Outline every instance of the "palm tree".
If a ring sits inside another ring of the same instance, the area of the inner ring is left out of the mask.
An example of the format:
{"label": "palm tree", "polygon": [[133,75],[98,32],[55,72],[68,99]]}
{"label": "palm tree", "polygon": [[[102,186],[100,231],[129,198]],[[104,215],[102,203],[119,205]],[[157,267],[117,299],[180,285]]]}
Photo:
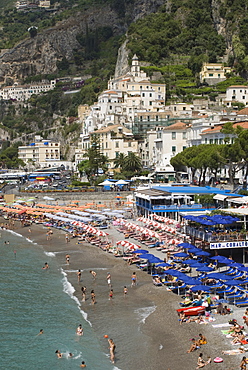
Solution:
{"label": "palm tree", "polygon": [[114,159],[114,162],[115,168],[121,168],[119,169],[123,170],[125,163],[125,161],[126,155],[122,153],[120,153],[119,156]]}
{"label": "palm tree", "polygon": [[127,156],[125,156],[124,161],[123,170],[133,172],[138,172],[142,170],[142,168],[141,159],[133,152],[129,152]]}

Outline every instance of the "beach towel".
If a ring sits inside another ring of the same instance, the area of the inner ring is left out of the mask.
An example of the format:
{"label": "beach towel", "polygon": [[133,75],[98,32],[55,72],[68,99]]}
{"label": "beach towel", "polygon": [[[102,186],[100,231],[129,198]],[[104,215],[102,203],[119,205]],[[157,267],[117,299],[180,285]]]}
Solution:
{"label": "beach towel", "polygon": [[226,327],[230,327],[230,324],[228,323],[223,323],[221,324],[216,324],[212,325],[212,327],[217,328]]}
{"label": "beach towel", "polygon": [[229,334],[229,331],[227,330],[221,330],[222,334],[227,335]]}
{"label": "beach towel", "polygon": [[236,355],[244,352],[239,349],[233,349],[231,350],[222,351],[223,354],[228,355]]}

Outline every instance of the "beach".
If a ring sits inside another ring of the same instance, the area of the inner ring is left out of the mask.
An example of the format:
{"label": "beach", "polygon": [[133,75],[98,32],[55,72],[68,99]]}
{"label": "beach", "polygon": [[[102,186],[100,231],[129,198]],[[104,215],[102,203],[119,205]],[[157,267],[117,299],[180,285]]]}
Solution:
{"label": "beach", "polygon": [[[66,244],[65,232],[54,229],[51,240],[46,240],[46,227],[34,224],[30,228],[21,226],[19,222],[15,222],[14,231],[42,246],[45,252],[44,261],[40,261],[41,266],[55,258],[68,280],[75,289],[73,296],[77,297],[86,322],[81,321],[83,325],[90,325],[103,353],[107,356],[109,352],[106,336],[113,339],[116,345],[116,368],[124,370],[131,370],[139,368],[151,370],[161,367],[166,370],[190,370],[195,369],[199,352],[203,353],[205,360],[209,355],[212,359],[218,356],[224,359],[223,363],[216,364],[212,362],[206,368],[232,370],[237,369],[243,355],[227,356],[221,354],[221,350],[232,349],[229,339],[222,335],[220,329],[212,327],[211,323],[204,325],[194,323],[179,325],[178,317],[176,311],[179,306],[180,297],[162,287],[156,287],[152,284],[151,276],[133,266],[128,265],[125,261],[84,242],[79,244],[76,237]],[[197,337],[201,332],[208,338],[208,343],[198,350],[192,353],[186,353],[191,344],[190,338]],[[225,323],[234,317],[241,323],[245,309],[234,308],[234,314],[227,316],[213,315],[217,319],[213,324]],[[114,294],[113,299],[109,300],[109,289],[106,278],[108,271],[111,275]],[[81,286],[87,286],[86,302],[81,302]],[[131,287],[131,276],[135,270],[138,283],[137,287]],[[91,306],[90,293],[93,288],[96,295],[96,304]],[[108,232],[113,239],[118,235],[112,225]],[[82,272],[82,281],[77,282],[77,272],[80,268]],[[70,253],[70,264],[66,265],[65,254]],[[90,270],[94,270],[97,274],[96,281],[93,280]],[[124,298],[123,289],[126,285],[128,289],[128,295]],[[109,369],[114,368],[109,360]],[[93,369],[89,363],[86,368]],[[124,238],[121,233],[118,238]]]}

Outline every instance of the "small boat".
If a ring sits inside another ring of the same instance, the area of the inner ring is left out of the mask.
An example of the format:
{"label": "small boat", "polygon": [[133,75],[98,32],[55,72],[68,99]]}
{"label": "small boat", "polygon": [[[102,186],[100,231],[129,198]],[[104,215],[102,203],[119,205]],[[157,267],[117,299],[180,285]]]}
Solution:
{"label": "small boat", "polygon": [[186,307],[178,309],[177,310],[178,314],[179,313],[183,312],[185,315],[186,316],[196,316],[200,314],[204,314],[205,312],[205,307],[203,306],[196,306],[194,307]]}

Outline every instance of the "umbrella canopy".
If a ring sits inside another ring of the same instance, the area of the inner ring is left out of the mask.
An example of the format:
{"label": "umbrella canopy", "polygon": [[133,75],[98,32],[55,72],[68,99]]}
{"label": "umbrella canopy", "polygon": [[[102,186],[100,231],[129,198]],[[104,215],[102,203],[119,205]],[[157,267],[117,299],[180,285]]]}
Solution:
{"label": "umbrella canopy", "polygon": [[116,184],[115,183],[108,180],[107,180],[103,181],[103,182],[98,184],[98,185],[103,186],[108,186]]}
{"label": "umbrella canopy", "polygon": [[248,267],[247,267],[242,266],[238,267],[238,270],[245,272],[248,272]]}
{"label": "umbrella canopy", "polygon": [[171,265],[167,263],[163,262],[161,263],[160,263],[156,266],[159,267],[170,267]]}
{"label": "umbrella canopy", "polygon": [[172,256],[176,257],[180,257],[184,258],[185,257],[189,257],[189,255],[187,253],[183,252],[178,252],[180,253],[176,253]]}
{"label": "umbrella canopy", "polygon": [[232,277],[229,276],[224,274],[225,273],[210,273],[212,274],[208,274],[206,277],[210,279],[222,280],[226,281],[224,280],[232,280]]}
{"label": "umbrella canopy", "polygon": [[139,254],[146,254],[150,253],[146,250],[142,249],[138,249],[138,250],[133,251],[130,253]]}
{"label": "umbrella canopy", "polygon": [[199,256],[197,255],[202,256],[210,256],[210,253],[202,250],[197,251],[192,253],[196,255]]}
{"label": "umbrella canopy", "polygon": [[119,180],[114,184],[117,185],[126,185],[130,183],[124,180]]}
{"label": "umbrella canopy", "polygon": [[242,284],[242,281],[231,279],[233,280],[229,280],[225,282],[225,285],[232,286],[236,286]]}
{"label": "umbrella canopy", "polygon": [[171,269],[170,270],[166,270],[164,273],[169,275],[178,277],[180,276],[184,276],[182,275],[187,276],[185,275],[181,272],[177,270]]}
{"label": "umbrella canopy", "polygon": [[207,286],[203,285],[197,285],[193,287],[190,289],[194,292],[200,291],[209,292],[211,291],[211,288]]}
{"label": "umbrella canopy", "polygon": [[195,248],[195,246],[189,243],[184,242],[177,245],[180,246],[184,248]]}
{"label": "umbrella canopy", "polygon": [[207,266],[204,266],[197,268],[196,271],[205,272],[209,272],[215,270],[212,268]]}
{"label": "umbrella canopy", "polygon": [[183,263],[186,264],[191,265],[197,263],[197,260],[195,259],[186,259],[188,260],[184,260]]}
{"label": "umbrella canopy", "polygon": [[153,257],[155,258],[150,258],[147,260],[151,263],[157,264],[158,263],[162,263],[163,261],[157,257]]}

